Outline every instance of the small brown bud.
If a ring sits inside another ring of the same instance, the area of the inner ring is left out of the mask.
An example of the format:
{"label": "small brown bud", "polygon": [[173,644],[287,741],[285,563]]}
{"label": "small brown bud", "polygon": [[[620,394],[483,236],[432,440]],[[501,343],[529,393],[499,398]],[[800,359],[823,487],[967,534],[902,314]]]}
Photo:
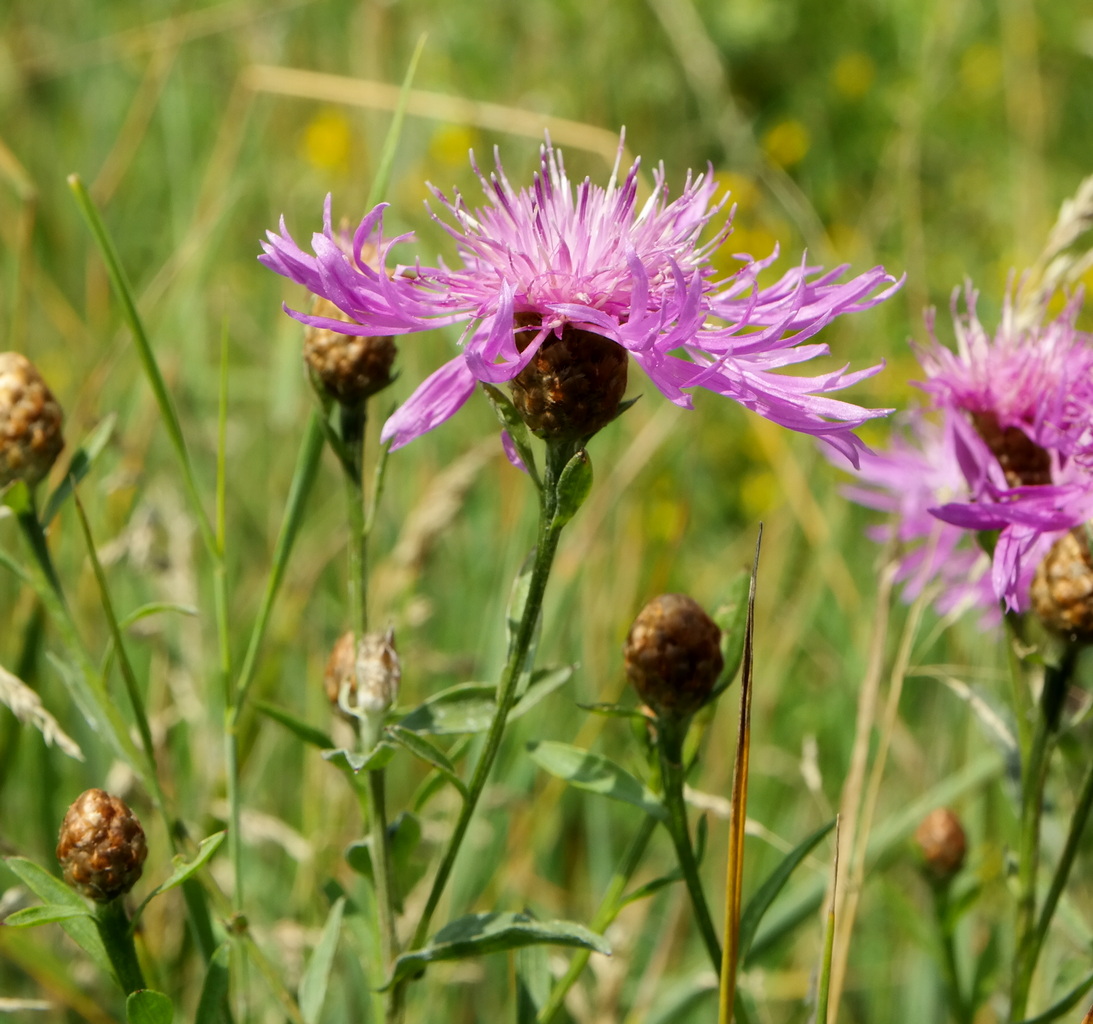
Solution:
{"label": "small brown bud", "polygon": [[397,700],[401,677],[401,667],[395,646],[393,628],[384,633],[369,633],[364,635],[354,651],[354,636],[352,632],[344,633],[336,643],[329,658],[324,678],[324,689],[331,704],[343,714],[352,718],[381,717]]}
{"label": "small brown bud", "polygon": [[721,630],[693,599],[684,595],[666,594],[653,599],[641,611],[631,627],[624,648],[626,673],[642,700],[659,715],[683,719],[689,717],[708,701],[723,666],[720,644]]}
{"label": "small brown bud", "polygon": [[[566,325],[560,334],[550,333],[529,363],[510,383],[514,404],[531,431],[543,439],[579,441],[589,438],[615,418],[626,390],[628,354],[622,346],[600,335]],[[516,333],[516,344],[520,351],[526,349],[538,332],[538,320],[534,315],[517,314],[516,324],[530,328]]]}
{"label": "small brown bud", "polygon": [[925,817],[914,833],[914,840],[921,853],[925,867],[935,879],[942,882],[947,881],[960,871],[966,857],[966,836],[960,821],[954,812],[947,808],[936,808]]}
{"label": "small brown bud", "polygon": [[0,357],[0,488],[16,480],[23,480],[31,487],[46,476],[64,445],[62,429],[63,416],[61,408],[33,364],[24,356],[15,352],[1,352]]}
{"label": "small brown bud", "polygon": [[93,788],[83,792],[69,808],[62,823],[56,853],[62,867],[65,881],[83,895],[100,903],[107,903],[128,892],[140,877],[147,850],[145,835],[140,823],[126,804],[119,798],[111,796],[102,790]]}
{"label": "small brown bud", "polygon": [[[305,330],[304,357],[310,369],[329,395],[343,404],[354,404],[367,398],[388,386],[392,380],[391,370],[396,353],[396,345],[392,338],[349,335],[308,325]],[[317,296],[310,311],[313,315],[349,321],[332,302]]]}
{"label": "small brown bud", "polygon": [[997,459],[1002,468],[1008,484],[1012,487],[1026,485],[1046,485],[1052,483],[1050,454],[1034,442],[1018,427],[1012,426],[1002,428],[993,412],[972,413],[972,421],[977,431]]}
{"label": "small brown bud", "polygon": [[1037,569],[1030,591],[1032,608],[1047,628],[1068,637],[1079,640],[1093,640],[1093,558],[1085,526],[1072,530],[1056,541]]}

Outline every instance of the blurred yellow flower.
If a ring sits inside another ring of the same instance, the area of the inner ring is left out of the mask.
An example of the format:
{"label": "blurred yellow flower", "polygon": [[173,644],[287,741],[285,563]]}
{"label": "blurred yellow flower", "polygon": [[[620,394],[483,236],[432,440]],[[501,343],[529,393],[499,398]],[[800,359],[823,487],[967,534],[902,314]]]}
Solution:
{"label": "blurred yellow flower", "polygon": [[465,125],[442,125],[433,135],[429,144],[429,157],[433,163],[462,166],[466,162],[469,151],[474,148],[476,141],[476,133]]}
{"label": "blurred yellow flower", "polygon": [[846,99],[858,99],[865,95],[873,85],[876,75],[876,66],[874,60],[867,54],[857,51],[853,51],[840,56],[833,69],[831,77],[834,90]]}
{"label": "blurred yellow flower", "polygon": [[798,120],[788,119],[773,126],[762,138],[762,148],[771,161],[783,167],[789,167],[799,162],[806,154],[810,146],[810,138],[807,128]]}
{"label": "blurred yellow flower", "polygon": [[303,139],[303,148],[305,157],[314,167],[325,170],[348,171],[350,162],[351,130],[349,121],[341,110],[327,109],[317,113],[306,126]]}

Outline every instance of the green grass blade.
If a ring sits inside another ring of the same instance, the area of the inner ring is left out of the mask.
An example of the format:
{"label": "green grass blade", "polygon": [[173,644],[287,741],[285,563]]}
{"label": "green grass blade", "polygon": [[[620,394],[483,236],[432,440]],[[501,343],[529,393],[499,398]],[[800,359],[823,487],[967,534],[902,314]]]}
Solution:
{"label": "green grass blade", "polygon": [[66,179],[104,260],[109,277],[122,307],[123,315],[131,330],[141,363],[154,395],[170,441],[180,465],[193,512],[209,554],[217,562],[221,560],[215,537],[201,499],[178,416],[159,367],[133,297],[132,290],[116,249],[94,202],[79,176],[72,174]]}
{"label": "green grass blade", "polygon": [[426,41],[426,37],[423,33],[419,38],[411,58],[403,81],[399,99],[393,118],[385,139],[376,171],[366,204],[369,209],[381,201],[389,186],[394,159],[403,125],[412,82]]}

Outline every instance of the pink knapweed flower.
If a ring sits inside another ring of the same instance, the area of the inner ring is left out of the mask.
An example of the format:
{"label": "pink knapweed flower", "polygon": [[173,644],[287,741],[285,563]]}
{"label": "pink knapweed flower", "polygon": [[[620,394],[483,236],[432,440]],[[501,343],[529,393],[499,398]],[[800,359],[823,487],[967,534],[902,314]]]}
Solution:
{"label": "pink knapweed flower", "polygon": [[[965,311],[958,310],[959,292],[954,293],[953,312],[957,341],[955,351],[939,343],[929,315],[930,343],[915,349],[928,378],[920,384],[942,417],[943,428],[928,439],[920,430],[919,461],[897,448],[880,458],[889,469],[886,480],[878,477],[875,463],[866,462],[863,467],[873,492],[855,492],[856,499],[878,508],[877,489],[890,491],[889,509],[907,517],[907,501],[914,505],[914,513],[900,529],[901,539],[925,535],[920,497],[933,492],[927,512],[975,544],[975,533],[995,533],[990,580],[993,596],[1014,612],[1028,609],[1030,583],[1051,546],[1070,529],[1093,518],[1093,337],[1075,329],[1082,296],[1076,294],[1056,318],[1020,322],[1011,296],[1006,299],[1000,324],[992,337],[976,315],[976,294],[969,285],[965,290]],[[923,572],[951,582],[960,546],[957,534],[942,533],[938,549],[953,554]]]}
{"label": "pink knapweed flower", "polygon": [[998,606],[990,579],[990,559],[967,530],[941,520],[931,511],[947,501],[967,499],[969,489],[957,457],[956,433],[962,426],[952,411],[944,410],[940,422],[917,409],[901,417],[887,450],[863,452],[854,484],[843,492],[857,503],[890,514],[889,523],[868,528],[867,534],[880,544],[894,538],[900,547],[895,581],[903,583],[903,598],[908,601],[916,600],[928,587],[934,589],[934,607],[943,615],[973,607],[979,609],[984,627],[998,622]]}
{"label": "pink knapweed flower", "polygon": [[[487,201],[473,211],[457,191],[452,198],[432,189],[448,220],[432,215],[456,242],[459,265],[388,264],[393,246],[413,236],[383,237],[384,203],[369,211],[351,237],[334,231],[328,197],[322,232],[312,236],[313,255],[302,251],[284,226],[268,235],[261,262],[335,304],[357,327],[288,308],[290,315],[313,326],[375,336],[406,334],[452,324],[465,324],[458,355],[427,378],[386,423],[381,436],[397,449],[452,416],[480,382],[511,382],[550,346],[565,343],[565,359],[606,339],[632,358],[665,396],[682,407],[691,407],[690,389],[703,388],[727,396],[782,426],[820,437],[855,464],[864,447],[852,430],[891,410],[867,409],[828,396],[878,372],[881,365],[850,373],[844,368],[809,378],[777,372],[829,352],[823,343],[803,344],[838,315],[870,309],[901,286],[880,266],[839,284],[845,266],[826,273],[803,262],[769,287],[759,287],[758,274],[773,260],[741,256],[741,267],[726,280],[715,281],[710,256],[729,235],[731,218],[705,242],[699,237],[723,209],[712,173],[687,178],[682,194],[669,202],[663,166],[654,172],[654,194],[638,203],[638,161],[619,183],[619,158],[606,188],[586,180],[574,188],[549,137],[541,150],[541,164],[530,187],[513,188],[498,161],[488,178],[473,163]],[[361,256],[371,245],[378,256],[370,263]]]}

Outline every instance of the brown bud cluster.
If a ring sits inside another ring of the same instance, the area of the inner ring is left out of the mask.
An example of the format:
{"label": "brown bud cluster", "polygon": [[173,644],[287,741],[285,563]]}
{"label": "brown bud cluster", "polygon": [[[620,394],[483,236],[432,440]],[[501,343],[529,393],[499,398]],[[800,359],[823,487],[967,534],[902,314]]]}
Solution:
{"label": "brown bud cluster", "polygon": [[83,895],[100,903],[107,903],[128,892],[140,877],[147,850],[145,835],[140,823],[123,801],[99,789],[89,789],[80,795],[67,811],[61,827],[56,854],[62,867],[65,881]]}
{"label": "brown bud cluster", "polygon": [[324,679],[324,688],[330,704],[345,716],[354,718],[382,716],[397,700],[401,679],[401,666],[395,646],[393,628],[384,633],[367,633],[354,647],[354,633],[344,633],[335,644],[327,664]]}
{"label": "brown bud cluster", "polygon": [[[565,325],[560,336],[554,332],[546,338],[530,362],[510,383],[514,405],[531,431],[545,440],[580,441],[589,438],[615,418],[626,390],[628,354],[622,346],[600,335]],[[538,333],[538,320],[534,315],[517,314],[517,326],[530,328],[516,333],[517,349],[524,351]]]}
{"label": "brown bud cluster", "polygon": [[1093,557],[1085,526],[1072,530],[1056,541],[1037,569],[1030,591],[1032,608],[1048,629],[1076,640],[1093,640]]}
{"label": "brown bud cluster", "polygon": [[[388,386],[392,379],[391,370],[397,349],[392,338],[349,335],[308,325],[305,331],[304,355],[309,368],[328,394],[342,404],[356,404]],[[323,298],[317,296],[310,311],[312,315],[342,320],[348,320],[335,305]]]}
{"label": "brown bud cluster", "polygon": [[0,357],[0,488],[18,479],[32,486],[46,476],[64,445],[62,430],[63,414],[59,405],[33,364],[24,356],[15,352],[1,352]]}
{"label": "brown bud cluster", "polygon": [[948,808],[936,808],[925,817],[914,833],[914,840],[921,853],[926,870],[938,881],[946,882],[959,872],[964,863],[967,848],[965,832],[956,814]]}
{"label": "brown bud cluster", "polygon": [[708,701],[723,667],[723,658],[720,648],[721,630],[692,598],[678,594],[666,594],[653,599],[640,612],[630,629],[624,648],[625,670],[640,697],[657,715],[682,719],[689,717]]}

